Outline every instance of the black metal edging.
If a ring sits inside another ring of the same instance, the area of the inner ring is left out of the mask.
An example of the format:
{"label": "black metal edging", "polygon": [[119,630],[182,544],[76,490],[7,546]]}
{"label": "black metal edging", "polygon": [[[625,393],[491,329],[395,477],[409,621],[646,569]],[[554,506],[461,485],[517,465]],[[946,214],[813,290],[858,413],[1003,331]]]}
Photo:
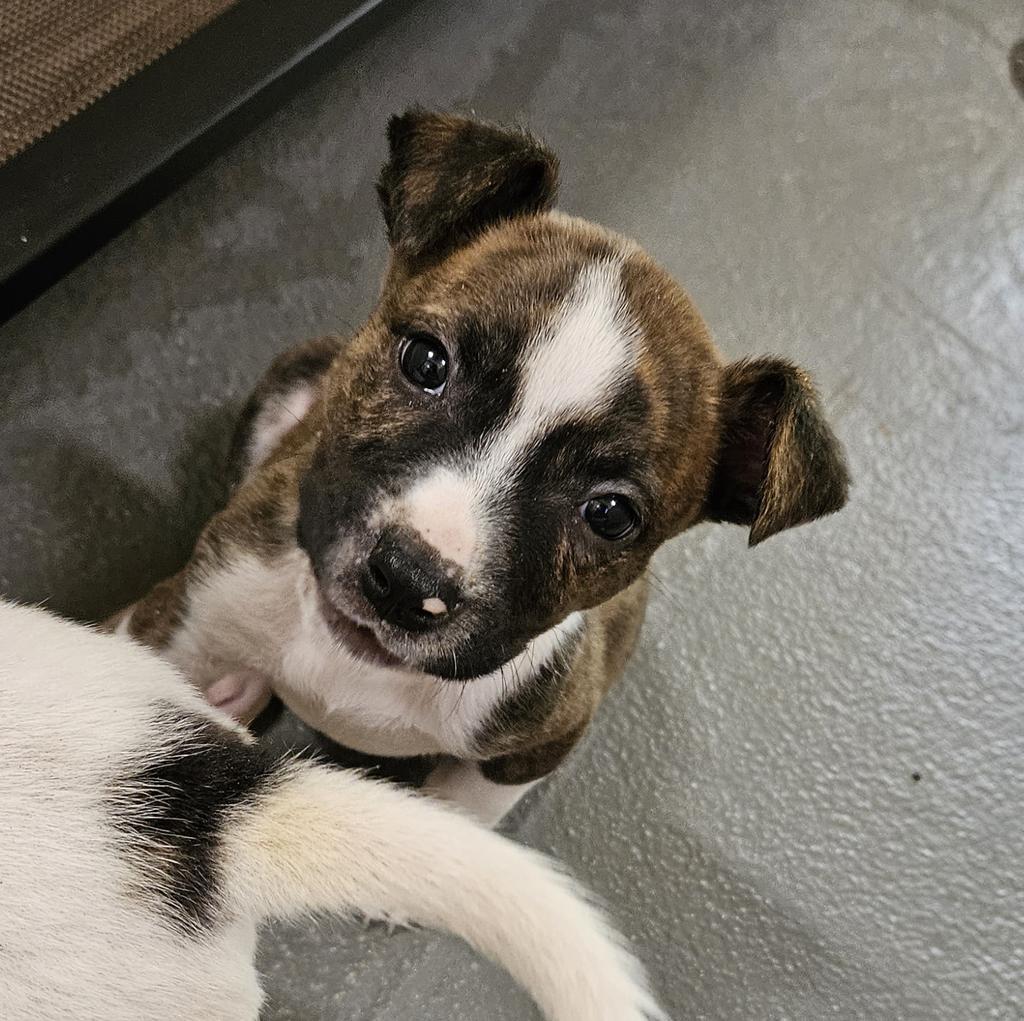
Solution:
{"label": "black metal edging", "polygon": [[197,33],[0,168],[0,324],[7,319],[266,116],[304,84],[326,69],[343,51],[378,28],[384,16],[400,6],[398,0],[242,0]]}

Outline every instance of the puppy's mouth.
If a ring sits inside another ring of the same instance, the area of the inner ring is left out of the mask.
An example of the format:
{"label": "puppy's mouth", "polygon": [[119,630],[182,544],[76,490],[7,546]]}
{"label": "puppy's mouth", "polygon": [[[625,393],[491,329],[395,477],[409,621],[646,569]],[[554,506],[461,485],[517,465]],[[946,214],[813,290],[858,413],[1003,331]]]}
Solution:
{"label": "puppy's mouth", "polygon": [[383,646],[372,628],[358,623],[329,602],[321,592],[320,599],[321,613],[336,639],[360,659],[378,666],[393,668],[407,668],[407,663]]}
{"label": "puppy's mouth", "polygon": [[395,653],[385,646],[374,625],[362,622],[367,619],[361,609],[342,609],[318,587],[318,602],[321,616],[336,641],[359,660],[377,667],[427,675],[448,681],[459,682],[471,681],[494,671],[525,648],[525,642],[519,647],[509,647],[502,643],[492,642],[483,646],[461,647],[457,655],[448,648],[440,647],[422,651],[411,649],[403,654]]}

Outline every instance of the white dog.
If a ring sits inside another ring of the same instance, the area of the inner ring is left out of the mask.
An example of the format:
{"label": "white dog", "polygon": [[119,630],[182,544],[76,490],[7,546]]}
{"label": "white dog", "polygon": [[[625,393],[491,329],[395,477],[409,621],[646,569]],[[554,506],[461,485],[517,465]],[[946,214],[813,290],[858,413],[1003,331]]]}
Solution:
{"label": "white dog", "polygon": [[636,1021],[663,1017],[647,991],[640,968],[570,882],[542,859],[425,798],[316,764],[274,760],[243,730],[210,706],[173,668],[131,642],[58,620],[44,611],[0,603],[0,941],[0,1016],[7,1021],[238,1021],[257,1018],[262,996],[253,960],[258,924],[268,919],[327,909],[451,930],[508,969],[554,1021]]}

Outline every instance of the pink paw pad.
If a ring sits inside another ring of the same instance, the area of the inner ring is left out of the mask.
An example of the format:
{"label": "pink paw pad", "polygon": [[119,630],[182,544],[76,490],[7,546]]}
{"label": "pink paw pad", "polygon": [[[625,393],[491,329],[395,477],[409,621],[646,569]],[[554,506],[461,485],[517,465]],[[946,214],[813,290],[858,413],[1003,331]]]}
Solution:
{"label": "pink paw pad", "polygon": [[271,689],[265,678],[255,671],[240,671],[224,675],[206,689],[205,696],[208,702],[238,721],[244,723],[251,722],[268,703],[271,696]]}

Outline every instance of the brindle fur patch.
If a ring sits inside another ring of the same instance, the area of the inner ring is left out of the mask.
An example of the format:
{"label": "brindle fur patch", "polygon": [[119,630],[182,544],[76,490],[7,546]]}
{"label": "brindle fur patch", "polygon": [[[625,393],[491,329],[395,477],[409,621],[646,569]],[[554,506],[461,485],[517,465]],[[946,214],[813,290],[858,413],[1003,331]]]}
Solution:
{"label": "brindle fur patch", "polygon": [[[125,612],[130,614],[128,632],[134,638],[153,649],[159,651],[167,646],[182,623],[187,605],[188,575],[191,568],[187,566],[182,571],[160,582],[146,595]],[[116,615],[105,623],[105,627],[110,630],[115,629],[123,617],[124,613]]]}
{"label": "brindle fur patch", "polygon": [[649,589],[644,575],[625,590],[589,613],[582,634],[495,711],[479,737],[482,773],[494,783],[518,785],[542,778],[554,769],[581,739],[602,699],[621,674],[639,638]]}

